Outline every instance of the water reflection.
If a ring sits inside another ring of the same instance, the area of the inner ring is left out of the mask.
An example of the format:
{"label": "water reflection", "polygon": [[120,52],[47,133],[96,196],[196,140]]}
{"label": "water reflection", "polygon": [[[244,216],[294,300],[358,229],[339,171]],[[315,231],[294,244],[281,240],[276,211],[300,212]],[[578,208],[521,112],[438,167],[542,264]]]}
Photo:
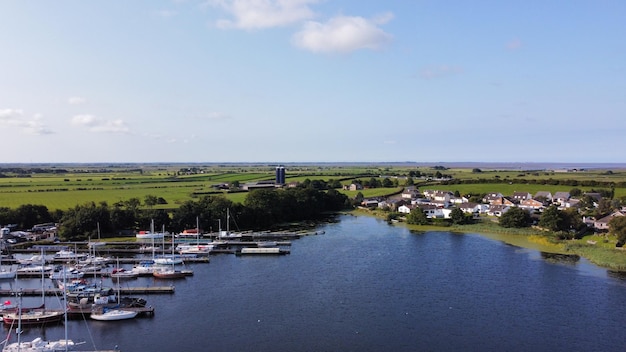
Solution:
{"label": "water reflection", "polygon": [[580,256],[578,255],[560,254],[544,252],[541,252],[541,257],[548,262],[552,263],[573,265],[577,264],[580,260]]}

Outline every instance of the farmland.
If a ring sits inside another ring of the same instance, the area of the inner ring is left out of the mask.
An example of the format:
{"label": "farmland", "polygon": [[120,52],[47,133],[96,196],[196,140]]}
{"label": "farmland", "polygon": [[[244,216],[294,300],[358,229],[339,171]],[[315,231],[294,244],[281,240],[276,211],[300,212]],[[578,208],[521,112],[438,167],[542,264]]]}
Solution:
{"label": "farmland", "polygon": [[[115,204],[133,198],[143,201],[146,196],[162,197],[167,203],[154,206],[163,209],[173,209],[186,201],[206,195],[221,194],[235,202],[243,202],[247,193],[215,189],[216,185],[274,180],[274,165],[235,164],[223,165],[166,165],[139,165],[110,165],[106,167],[85,165],[67,165],[62,171],[52,168],[47,172],[20,172],[0,168],[0,206],[14,208],[27,204],[45,205],[50,210],[63,210],[88,202]],[[385,188],[370,188],[359,191],[340,191],[353,198],[360,192],[365,198],[399,193],[408,180],[407,175],[417,172],[422,177],[412,177],[413,181],[422,188],[457,191],[461,194],[482,194],[490,192],[499,192],[506,195],[515,192],[528,192],[547,191],[551,192],[568,191],[575,187],[584,191],[607,189],[612,185],[615,199],[626,197],[626,188],[620,186],[626,184],[626,170],[595,169],[572,172],[556,172],[549,170],[537,170],[531,171],[484,169],[480,170],[465,168],[434,168],[430,166],[385,164],[357,165],[350,164],[287,165],[287,182],[302,182],[306,180],[338,180],[344,185],[356,180],[366,181],[372,178],[389,178],[394,180],[394,186]],[[444,184],[434,178],[436,171],[462,183]],[[575,181],[576,186],[559,184],[566,180]],[[583,186],[584,182],[596,181],[596,186]],[[27,171],[30,165],[20,165]]]}

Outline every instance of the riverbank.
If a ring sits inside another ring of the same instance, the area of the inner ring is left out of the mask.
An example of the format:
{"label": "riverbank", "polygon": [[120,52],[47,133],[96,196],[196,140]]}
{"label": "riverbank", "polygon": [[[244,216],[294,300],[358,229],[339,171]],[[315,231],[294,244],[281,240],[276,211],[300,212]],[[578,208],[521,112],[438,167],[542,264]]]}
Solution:
{"label": "riverbank", "polygon": [[[444,231],[479,235],[515,246],[549,253],[581,256],[598,266],[614,271],[626,272],[626,251],[615,248],[615,241],[604,236],[594,235],[587,236],[577,240],[557,240],[555,234],[533,228],[502,228],[496,222],[484,221],[476,224],[443,226],[427,225],[411,225],[404,222],[395,222],[395,226],[403,226],[411,230],[420,232],[435,231]],[[386,220],[387,213],[382,211],[361,209],[357,209],[351,212],[356,215],[374,216]]]}

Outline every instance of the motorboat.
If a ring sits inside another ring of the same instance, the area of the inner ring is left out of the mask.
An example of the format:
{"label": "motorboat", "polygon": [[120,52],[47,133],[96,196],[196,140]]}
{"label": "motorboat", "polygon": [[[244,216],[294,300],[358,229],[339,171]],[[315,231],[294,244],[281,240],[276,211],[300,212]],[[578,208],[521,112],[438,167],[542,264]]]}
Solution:
{"label": "motorboat", "polygon": [[54,270],[54,266],[50,265],[34,265],[30,264],[22,267],[20,267],[16,270],[18,276],[21,274],[35,274],[48,273]]}
{"label": "motorboat", "polygon": [[212,244],[181,244],[176,247],[176,251],[182,255],[187,254],[204,255],[208,255],[214,247]]}
{"label": "motorboat", "polygon": [[153,274],[154,277],[160,279],[178,279],[185,278],[185,274],[182,271],[171,268],[164,267],[154,271]]}
{"label": "motorboat", "polygon": [[60,261],[79,261],[85,259],[87,256],[87,254],[81,253],[77,253],[73,251],[67,250],[63,250],[56,252],[53,257],[53,260]]}
{"label": "motorboat", "polygon": [[69,280],[82,278],[84,276],[84,272],[74,268],[69,268],[63,267],[59,270],[55,270],[49,274],[50,279],[57,280],[67,279]]}

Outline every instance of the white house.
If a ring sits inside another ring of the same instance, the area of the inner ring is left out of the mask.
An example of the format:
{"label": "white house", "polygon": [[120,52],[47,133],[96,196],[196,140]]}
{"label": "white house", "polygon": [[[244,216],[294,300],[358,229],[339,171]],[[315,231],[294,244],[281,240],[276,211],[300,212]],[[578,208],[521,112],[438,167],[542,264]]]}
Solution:
{"label": "white house", "polygon": [[511,207],[507,205],[491,205],[488,210],[487,214],[491,216],[495,216],[499,217],[503,215],[502,214],[506,213]]}

